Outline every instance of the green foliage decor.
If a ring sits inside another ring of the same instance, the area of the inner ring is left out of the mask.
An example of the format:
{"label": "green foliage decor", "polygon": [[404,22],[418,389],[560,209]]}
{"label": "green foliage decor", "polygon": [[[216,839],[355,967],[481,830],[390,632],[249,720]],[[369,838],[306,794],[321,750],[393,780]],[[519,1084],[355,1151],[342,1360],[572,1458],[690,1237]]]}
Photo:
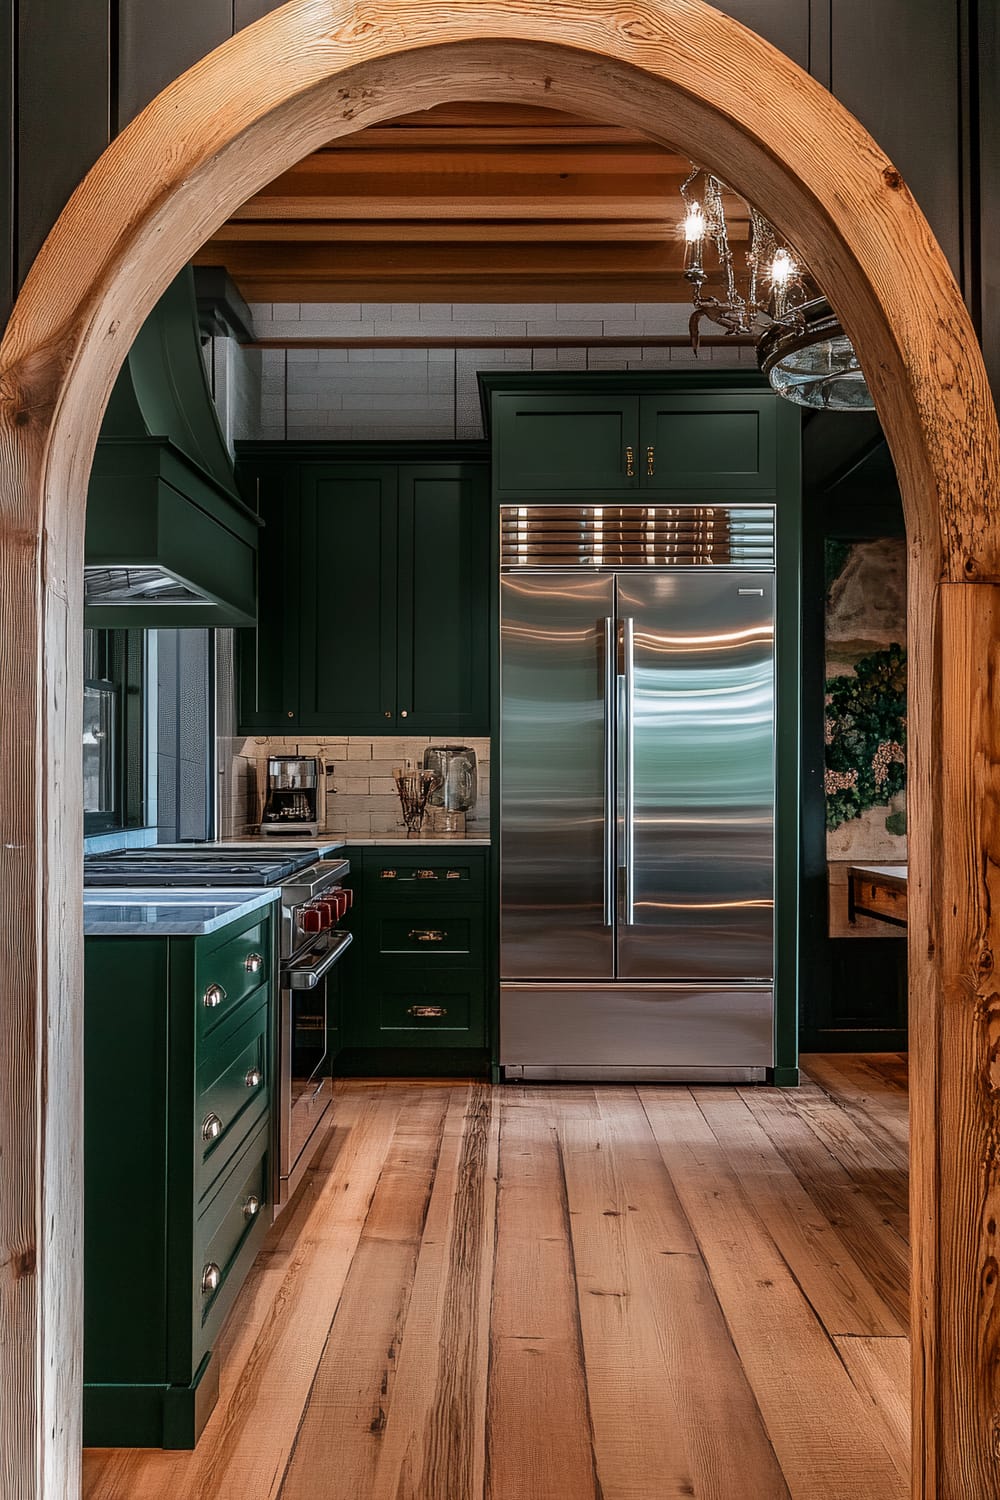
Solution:
{"label": "green foliage decor", "polygon": [[[832,830],[872,808],[885,805],[905,787],[906,703],[906,650],[896,643],[862,658],[856,663],[854,676],[835,676],[826,680],[826,761],[827,827]],[[893,815],[889,832],[900,832],[898,816]]]}

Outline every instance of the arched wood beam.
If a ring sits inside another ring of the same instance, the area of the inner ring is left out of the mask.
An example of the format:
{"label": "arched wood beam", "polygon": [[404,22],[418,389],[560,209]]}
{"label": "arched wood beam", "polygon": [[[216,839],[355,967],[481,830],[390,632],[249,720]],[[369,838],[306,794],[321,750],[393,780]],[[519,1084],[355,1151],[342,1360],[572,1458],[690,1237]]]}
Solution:
{"label": "arched wood beam", "polygon": [[996,519],[998,428],[974,334],[945,260],[903,181],[860,125],[790,60],[700,0],[637,0],[629,5],[578,0],[383,0],[294,0],[219,48],[165,90],[110,147],[74,195],[32,268],[0,347],[0,695],[4,707],[0,801],[0,1039],[9,1085],[0,1095],[0,1488],[19,1500],[64,1500],[79,1490],[81,1017],[80,856],[81,565],[86,482],[105,400],[130,341],[161,291],[204,239],[266,182],[325,141],[400,113],[458,99],[545,104],[629,126],[682,148],[756,199],[816,272],[855,341],[895,458],[906,510],[911,566],[911,1030],[913,1050],[915,1496],[928,1500],[987,1500],[1000,1490],[1000,1337],[997,1266],[1000,1007],[992,978],[1000,856],[996,811],[1000,533]]}

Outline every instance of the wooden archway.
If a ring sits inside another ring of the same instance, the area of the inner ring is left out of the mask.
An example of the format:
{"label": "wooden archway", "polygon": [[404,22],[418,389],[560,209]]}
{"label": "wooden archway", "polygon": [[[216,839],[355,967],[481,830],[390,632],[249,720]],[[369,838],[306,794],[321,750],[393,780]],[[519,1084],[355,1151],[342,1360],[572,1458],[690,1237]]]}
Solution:
{"label": "wooden archway", "polygon": [[13,1500],[63,1500],[79,1491],[81,1100],[80,776],[81,582],[86,481],[107,393],[138,326],[179,267],[243,200],[324,141],[397,114],[460,98],[547,104],[623,124],[683,148],[759,201],[812,267],[853,336],[892,448],[906,508],[911,567],[911,1029],[913,1053],[915,1495],[924,1500],[986,1500],[1000,1492],[1000,1192],[1000,998],[993,980],[1000,874],[996,797],[1000,748],[1000,525],[997,518],[998,429],[973,330],[944,257],[900,176],[857,122],[789,59],[700,0],[441,0],[294,0],[219,48],[167,89],[111,146],[75,193],[31,271],[0,347],[0,700],[3,717],[0,801],[0,1046],[7,1085],[0,1092],[0,1489]]}

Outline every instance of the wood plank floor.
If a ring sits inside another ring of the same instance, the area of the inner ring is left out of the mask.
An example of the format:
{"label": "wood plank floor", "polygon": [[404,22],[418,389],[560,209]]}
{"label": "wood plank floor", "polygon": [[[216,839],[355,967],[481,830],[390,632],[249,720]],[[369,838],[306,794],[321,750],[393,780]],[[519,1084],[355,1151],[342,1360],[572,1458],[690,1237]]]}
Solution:
{"label": "wood plank floor", "polygon": [[806,1058],[807,1080],[800,1090],[345,1082],[338,1084],[337,1127],[302,1193],[274,1230],[221,1339],[221,1400],[194,1454],[91,1449],[85,1456],[85,1500],[669,1500],[904,1500],[909,1493],[906,1197],[906,1059],[894,1055]]}

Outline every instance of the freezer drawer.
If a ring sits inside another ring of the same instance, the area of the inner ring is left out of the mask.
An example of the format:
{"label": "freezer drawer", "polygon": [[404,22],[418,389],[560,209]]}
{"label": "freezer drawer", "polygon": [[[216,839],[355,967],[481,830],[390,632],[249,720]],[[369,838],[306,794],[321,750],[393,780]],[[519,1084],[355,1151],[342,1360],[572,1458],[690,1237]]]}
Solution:
{"label": "freezer drawer", "polygon": [[505,1069],[523,1070],[526,1077],[652,1077],[655,1073],[704,1081],[710,1072],[729,1078],[732,1070],[762,1070],[773,1065],[773,994],[772,985],[650,984],[501,984],[500,1060]]}

